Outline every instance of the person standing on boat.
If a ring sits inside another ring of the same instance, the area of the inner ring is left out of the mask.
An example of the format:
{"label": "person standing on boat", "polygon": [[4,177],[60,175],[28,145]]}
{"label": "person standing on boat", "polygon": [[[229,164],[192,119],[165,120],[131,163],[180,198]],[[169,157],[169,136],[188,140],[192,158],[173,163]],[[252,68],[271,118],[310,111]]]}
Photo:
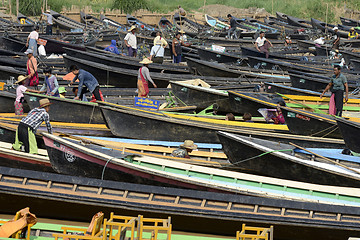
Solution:
{"label": "person standing on boat", "polygon": [[349,40],[354,39],[358,39],[358,35],[359,36],[357,32],[356,32],[354,27],[352,27],[349,32],[348,34],[348,38]]}
{"label": "person standing on boat", "polygon": [[263,31],[261,31],[259,36],[256,40],[255,42],[255,46],[258,51],[266,54],[266,58],[270,57],[269,56],[269,51],[268,51],[270,47],[273,47],[272,43],[267,39],[265,37],[265,32]]}
{"label": "person standing on boat", "polygon": [[[321,94],[320,98],[322,98],[326,92],[330,89],[332,93],[329,105],[329,114],[338,116],[342,116],[343,105],[344,93],[344,89],[346,94],[345,97],[345,102],[349,101],[348,100],[348,85],[346,77],[341,73],[341,67],[337,65],[338,66],[334,66],[334,74],[331,78],[330,82],[326,87],[322,94]],[[335,104],[335,108],[334,109],[333,104]]]}
{"label": "person standing on boat", "polygon": [[131,26],[131,27],[128,31],[130,32],[125,36],[124,40],[126,47],[127,45],[128,51],[128,56],[132,57],[136,57],[137,55],[137,39],[135,34],[137,30],[137,27],[135,26]]}
{"label": "person standing on boat", "polygon": [[52,128],[49,120],[49,116],[48,112],[50,109],[51,102],[46,98],[39,101],[40,106],[30,111],[27,116],[23,118],[19,124],[17,131],[16,130],[15,142],[11,148],[20,152],[23,145],[25,149],[25,152],[33,154],[37,154],[38,152],[37,143],[36,139],[35,134],[41,123],[45,121],[47,128],[48,133],[52,134]]}
{"label": "person standing on boat", "polygon": [[25,76],[22,75],[18,76],[18,80],[14,83],[19,85],[16,89],[16,98],[14,103],[15,111],[15,115],[23,115],[24,113],[23,107],[24,97],[24,92],[30,92],[39,93],[39,92],[35,90],[29,89],[25,86],[24,85],[25,80],[27,79]]}
{"label": "person standing on boat", "polygon": [[119,55],[120,53],[116,45],[116,40],[111,40],[111,45],[110,45],[103,50],[106,51]]}
{"label": "person standing on boat", "polygon": [[61,96],[59,94],[58,88],[59,90],[59,85],[56,76],[51,74],[52,71],[50,67],[47,67],[44,71],[45,76],[45,80],[43,85],[41,89],[40,88],[40,93],[46,93],[46,95],[57,97]]}
{"label": "person standing on boat", "polygon": [[138,63],[140,63],[144,65],[139,69],[138,74],[138,80],[137,84],[138,92],[138,97],[142,97],[144,98],[148,97],[149,91],[148,82],[151,82],[154,87],[157,88],[157,86],[151,78],[150,75],[148,67],[148,64],[153,63],[148,58],[144,58],[143,60]]}
{"label": "person standing on boat", "polygon": [[340,41],[340,33],[338,31],[338,27],[335,27],[331,30],[333,30],[336,36],[336,38],[334,42],[333,43],[332,48],[335,49],[339,49]]}
{"label": "person standing on boat", "polygon": [[184,158],[190,158],[189,153],[190,153],[194,150],[197,149],[197,145],[191,140],[185,140],[183,144],[180,145],[180,147],[172,152],[171,156],[175,157]]}
{"label": "person standing on boat", "polygon": [[39,33],[38,35],[39,27],[40,26],[35,26],[34,30],[28,35],[26,46],[27,47],[33,51],[34,52],[32,52],[34,56],[37,56],[37,42],[39,38]]}
{"label": "person standing on boat", "polygon": [[168,44],[166,40],[160,36],[162,35],[158,31],[157,36],[154,40],[154,46],[151,48],[150,57],[149,59],[155,63],[163,64],[163,61],[165,49]]}
{"label": "person standing on boat", "polygon": [[[46,10],[46,12],[44,12],[44,8],[40,9],[42,10],[42,15],[46,16],[47,18],[46,34],[47,35],[52,35],[53,18],[54,17],[50,14],[50,10]],[[40,21],[42,17],[43,16],[41,16]]]}
{"label": "person standing on boat", "polygon": [[230,27],[228,31],[228,36],[227,34],[228,39],[231,39],[232,34],[235,34],[236,32],[236,24],[237,26],[236,20],[231,16],[233,15],[229,14],[227,16],[229,19]]}
{"label": "person standing on boat", "polygon": [[83,96],[85,93],[90,91],[95,97],[96,100],[100,101],[104,100],[101,98],[99,84],[96,78],[90,73],[82,69],[77,69],[79,68],[75,65],[71,65],[73,66],[70,66],[70,70],[75,76],[74,78],[70,83],[71,86],[78,78],[79,80],[78,91],[74,99],[77,100],[83,99]]}
{"label": "person standing on boat", "polygon": [[33,55],[33,50],[29,48],[30,49],[27,49],[25,53],[28,57],[27,64],[26,63],[27,71],[27,81],[25,82],[25,86],[37,86],[39,82],[39,79],[37,69],[37,61],[35,57]]}
{"label": "person standing on boat", "polygon": [[188,41],[187,37],[184,30],[181,29],[179,32],[181,34],[180,39],[181,40],[185,43]]}
{"label": "person standing on boat", "polygon": [[184,43],[181,39],[180,40],[181,35],[178,31],[175,36],[177,36],[173,39],[172,44],[173,62],[175,63],[179,63],[181,62],[182,52],[182,46],[191,46],[191,44]]}

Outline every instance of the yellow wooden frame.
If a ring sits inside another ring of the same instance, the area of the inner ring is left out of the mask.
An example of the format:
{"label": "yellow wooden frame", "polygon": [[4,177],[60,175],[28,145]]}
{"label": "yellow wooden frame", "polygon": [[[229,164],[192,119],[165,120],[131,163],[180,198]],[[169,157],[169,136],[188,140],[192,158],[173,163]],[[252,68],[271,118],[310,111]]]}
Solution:
{"label": "yellow wooden frame", "polygon": [[[152,231],[152,234],[151,239],[153,240],[157,240],[158,235],[159,231],[165,231],[167,234],[167,240],[171,240],[171,234],[172,230],[171,217],[167,217],[169,218],[167,219],[145,218],[141,215],[138,216],[138,221],[137,238],[138,240],[142,240],[143,238],[143,234],[144,230],[148,230]],[[150,225],[145,225],[147,224],[152,224]]]}
{"label": "yellow wooden frame", "polygon": [[[242,230],[236,232],[236,240],[273,240],[273,230],[274,230],[273,226],[268,227],[270,228],[254,227],[246,226],[246,224],[242,224]],[[256,232],[256,234],[254,233],[246,233],[246,231]]]}

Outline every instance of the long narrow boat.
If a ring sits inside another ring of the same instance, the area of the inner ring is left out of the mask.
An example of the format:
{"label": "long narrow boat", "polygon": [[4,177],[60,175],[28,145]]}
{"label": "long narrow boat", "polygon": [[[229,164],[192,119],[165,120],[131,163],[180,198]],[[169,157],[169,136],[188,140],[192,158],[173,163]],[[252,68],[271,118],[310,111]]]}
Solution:
{"label": "long narrow boat", "polygon": [[346,145],[350,150],[356,153],[360,153],[360,124],[355,122],[351,121],[341,118],[336,118],[337,125],[339,128]]}
{"label": "long narrow boat", "polygon": [[78,100],[69,99],[50,96],[34,93],[29,93],[24,93],[25,98],[29,105],[31,109],[33,109],[39,106],[39,100],[43,98],[48,98],[52,104],[49,111],[50,121],[66,122],[71,123],[86,123],[103,124],[104,122],[100,109],[98,107],[97,103],[80,101]]}
{"label": "long narrow boat", "polygon": [[292,94],[290,95],[303,95],[316,96],[320,96],[321,94],[321,92],[319,92],[303,89],[284,85],[270,82],[265,82],[266,90],[266,92],[271,93]]}
{"label": "long narrow boat", "polygon": [[336,124],[335,118],[328,115],[312,113],[307,111],[285,107],[281,107],[282,112],[289,130],[294,134],[323,137],[342,138],[341,134]]}
{"label": "long narrow boat", "polygon": [[[67,55],[73,57],[83,59],[88,61],[92,61],[113,67],[116,67],[137,70],[143,65],[139,63],[139,59],[135,59],[130,57],[120,56],[113,56],[109,54],[105,55],[91,52],[84,51],[68,48],[64,48]],[[188,68],[180,66],[173,65],[167,64],[158,64],[154,63],[149,65],[149,70],[152,72],[157,72],[177,74],[188,74],[189,72]]]}
{"label": "long narrow boat", "polygon": [[[164,112],[158,113],[151,111],[122,106],[114,104],[99,102],[101,104],[106,106],[100,106],[109,127],[114,135],[120,137],[124,136],[132,138],[136,138],[171,141],[183,141],[191,136],[192,140],[197,142],[214,143],[220,142],[219,141],[215,131],[220,130],[248,136],[255,136],[259,138],[263,138],[283,142],[287,142],[291,141],[302,146],[309,147],[333,147],[340,148],[344,146],[344,141],[336,139],[328,139],[313,137],[301,136],[277,132],[286,132],[286,126],[282,125],[252,123],[233,121],[232,122],[221,120],[209,119],[193,116],[183,116]],[[159,128],[160,124],[163,127]]]}
{"label": "long narrow boat", "polygon": [[351,18],[340,17],[340,19],[343,25],[355,27],[358,27],[360,25],[360,21],[359,20],[349,19]]}
{"label": "long narrow boat", "polygon": [[63,41],[50,38],[43,36],[41,38],[47,41],[45,48],[46,52],[50,54],[53,53],[57,54],[61,54],[65,53],[65,49],[63,48],[69,48],[81,50],[85,50],[85,46],[95,46],[95,45],[98,40],[98,38],[93,38],[92,40],[85,42],[82,41],[78,43],[72,43],[67,41]]}
{"label": "long narrow boat", "polygon": [[130,25],[134,25],[138,27],[136,28],[143,29],[149,31],[150,31],[154,32],[160,30],[156,28],[151,26],[150,25],[145,23],[141,21],[135,17],[129,14],[128,13],[126,17],[127,19],[127,23]]}
{"label": "long narrow boat", "polygon": [[186,17],[181,16],[177,13],[175,13],[173,17],[173,23],[178,30],[182,30],[185,31],[186,34],[192,37],[196,36],[203,28],[204,26],[195,22],[191,20]]}
{"label": "long narrow boat", "polygon": [[75,29],[82,30],[86,28],[87,26],[84,24],[76,21],[52,10],[51,9],[50,14],[53,16],[54,24],[58,27],[62,29],[68,30]]}
{"label": "long narrow boat", "polygon": [[[246,137],[224,132],[219,132],[219,137],[223,146],[224,151],[229,158],[230,162],[244,171],[267,176],[279,178],[325,185],[332,185],[350,187],[359,187],[360,183],[360,168],[355,168],[351,170],[332,164],[308,160],[293,155],[294,147],[289,144],[283,144],[270,141],[250,137]],[[360,164],[360,157],[354,157]],[[326,152],[325,148],[322,152]]]}
{"label": "long narrow boat", "polygon": [[198,54],[201,60],[205,60],[206,61],[210,60],[215,61],[221,63],[231,63],[242,62],[243,58],[239,55],[237,55],[225,52],[219,52],[211,50],[204,47],[197,47]]}
{"label": "long narrow boat", "polygon": [[312,28],[311,22],[309,21],[294,17],[287,15],[287,20],[290,25],[297,26],[305,28]]}
{"label": "long narrow boat", "polygon": [[108,126],[115,136],[124,137],[171,141],[183,141],[191,136],[193,141],[211,143],[219,142],[215,131],[221,129],[231,132],[242,132],[243,130],[260,131],[276,133],[287,133],[287,127],[284,125],[276,125],[261,123],[252,123],[211,119],[179,115],[170,113],[158,112],[150,111],[113,104],[101,102],[102,106],[101,109]]}
{"label": "long narrow boat", "polygon": [[311,184],[296,181],[292,181],[266,177],[200,166],[177,162],[156,158],[137,156],[126,156],[115,150],[107,149],[92,145],[83,146],[73,141],[67,140],[50,134],[44,133],[43,135],[51,163],[55,170],[67,174],[80,176],[89,175],[93,177],[104,179],[121,179],[130,182],[141,182],[146,181],[147,184],[156,183],[163,185],[171,185],[182,188],[186,188],[216,192],[226,192],[254,196],[266,196],[270,198],[281,198],[286,199],[301,200],[305,202],[317,202],[328,203],[336,205],[359,206],[360,193],[353,188]]}
{"label": "long narrow boat", "polygon": [[114,20],[105,16],[106,15],[101,14],[100,16],[100,20],[103,21],[105,26],[107,26],[111,27],[116,28],[117,31],[127,31],[128,28],[124,25],[118,22],[117,22]]}
{"label": "long narrow boat", "polygon": [[[324,32],[329,32],[333,34],[335,34],[335,31],[332,29],[337,25],[329,24],[328,24],[319,20],[312,18],[311,19],[311,23],[314,29],[319,29]],[[339,29],[338,32],[342,38],[348,38],[348,33]]]}
{"label": "long narrow boat", "polygon": [[[24,32],[30,32],[34,29],[35,23],[36,22],[26,16],[19,12],[18,11],[17,18],[17,23],[16,25],[20,24],[21,27]],[[20,22],[20,19],[25,19],[25,24]]]}
{"label": "long narrow boat", "polygon": [[205,14],[205,20],[208,25],[216,30],[223,31],[230,28],[230,25],[227,23],[223,22],[218,19],[211,16],[207,14]]}
{"label": "long narrow boat", "polygon": [[162,30],[162,31],[166,31],[167,32],[171,31],[175,28],[173,24],[165,17],[163,17],[159,20],[158,27],[158,28]]}
{"label": "long narrow boat", "polygon": [[80,16],[81,22],[88,26],[98,29],[104,29],[107,27],[103,24],[105,23],[99,19],[89,14],[87,14],[82,11],[80,11]]}
{"label": "long narrow boat", "polygon": [[[60,219],[73,219],[89,221],[94,213],[94,207],[103,211],[107,214],[111,211],[133,216],[141,214],[147,217],[166,218],[171,215],[173,224],[176,223],[176,229],[183,231],[194,230],[193,226],[197,226],[197,232],[233,235],[241,224],[252,225],[273,225],[275,229],[275,236],[280,239],[309,240],[327,239],[331,240],[346,239],[360,236],[359,220],[360,212],[358,207],[345,206],[280,199],[273,199],[266,197],[257,197],[233,194],[227,194],[143,185],[86,178],[8,168],[0,168],[0,192],[2,193],[1,204],[9,206],[2,213],[12,213],[23,207],[24,198],[32,203],[31,210],[38,216],[45,216]],[[43,226],[40,222],[31,228],[38,234],[37,238],[48,236],[41,234],[55,231],[62,232],[61,227],[49,226]],[[178,240],[189,238],[199,240],[211,240],[209,238],[188,235],[179,237],[172,235],[171,239]],[[75,207],[77,211],[63,211]],[[223,240],[217,235],[216,239]],[[62,187],[61,192],[58,186]],[[9,205],[9,201],[13,202]]]}

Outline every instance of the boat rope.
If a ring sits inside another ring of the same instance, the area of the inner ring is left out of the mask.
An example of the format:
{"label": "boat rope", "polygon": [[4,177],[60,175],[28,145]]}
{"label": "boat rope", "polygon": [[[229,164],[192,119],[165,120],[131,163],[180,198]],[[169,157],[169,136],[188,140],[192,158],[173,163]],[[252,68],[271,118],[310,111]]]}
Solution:
{"label": "boat rope", "polygon": [[109,158],[105,165],[104,165],[101,177],[101,180],[105,180],[103,179],[105,171],[105,170],[108,164],[112,159],[117,158],[115,157],[111,157],[113,158]]}
{"label": "boat rope", "polygon": [[96,107],[94,104],[92,111],[89,121],[89,125],[91,122],[94,114],[95,108]]}
{"label": "boat rope", "polygon": [[325,137],[332,133],[339,128],[338,127],[337,125],[333,125],[325,129],[319,131],[315,133],[310,135],[311,137],[312,135],[312,137],[324,132],[329,130],[334,127],[335,127],[334,129],[328,132],[322,136],[320,137]]}
{"label": "boat rope", "polygon": [[247,161],[257,158],[261,157],[268,154],[276,152],[280,152],[293,151],[293,149],[282,149],[280,150],[276,150],[265,152],[256,156],[252,157],[239,161],[232,163],[233,166],[235,166],[246,161]]}

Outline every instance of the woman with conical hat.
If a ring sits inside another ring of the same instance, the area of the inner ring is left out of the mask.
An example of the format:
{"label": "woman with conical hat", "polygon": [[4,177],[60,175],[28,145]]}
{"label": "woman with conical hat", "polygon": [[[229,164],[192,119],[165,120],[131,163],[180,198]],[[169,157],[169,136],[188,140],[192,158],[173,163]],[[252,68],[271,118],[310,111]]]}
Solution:
{"label": "woman with conical hat", "polygon": [[138,97],[148,97],[149,91],[148,82],[150,81],[155,88],[157,88],[157,86],[151,78],[150,75],[148,67],[148,64],[153,63],[148,58],[144,58],[143,60],[138,63],[140,63],[144,65],[139,69],[138,74],[138,80],[137,84],[138,92]]}
{"label": "woman with conical hat", "polygon": [[25,86],[24,85],[26,79],[27,81],[27,77],[20,75],[19,77],[18,75],[18,80],[14,83],[19,85],[16,89],[16,98],[14,103],[15,111],[15,115],[23,115],[24,113],[23,107],[24,97],[24,92],[33,92],[37,93],[39,92],[31,89],[29,89]]}

